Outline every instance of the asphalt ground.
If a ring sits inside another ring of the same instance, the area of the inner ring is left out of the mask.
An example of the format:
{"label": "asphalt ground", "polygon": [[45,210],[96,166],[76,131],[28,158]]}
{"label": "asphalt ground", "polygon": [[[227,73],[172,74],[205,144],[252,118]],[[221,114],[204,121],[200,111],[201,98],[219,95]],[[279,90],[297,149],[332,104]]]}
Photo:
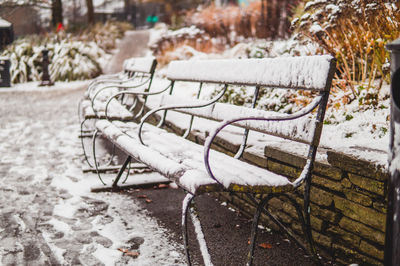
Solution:
{"label": "asphalt ground", "polygon": [[[251,226],[251,220],[245,217],[239,212],[227,207],[223,203],[218,201],[213,197],[207,195],[203,195],[195,198],[207,243],[214,265],[245,265],[247,255],[249,248],[248,240],[249,241]],[[152,188],[140,189],[132,189],[121,193],[128,195],[134,199],[138,199],[142,202],[142,206],[148,210],[152,217],[156,218],[163,227],[167,228],[172,232],[171,238],[178,242],[182,242],[181,225],[181,216],[182,202],[185,195],[184,190],[169,187],[165,188],[159,188],[156,186]],[[311,258],[306,255],[303,250],[290,241],[282,234],[269,232],[264,229],[260,229],[257,239],[257,245],[255,256],[254,265],[315,265]],[[203,265],[201,254],[194,236],[193,230],[191,230],[190,237],[191,252],[195,265]]]}

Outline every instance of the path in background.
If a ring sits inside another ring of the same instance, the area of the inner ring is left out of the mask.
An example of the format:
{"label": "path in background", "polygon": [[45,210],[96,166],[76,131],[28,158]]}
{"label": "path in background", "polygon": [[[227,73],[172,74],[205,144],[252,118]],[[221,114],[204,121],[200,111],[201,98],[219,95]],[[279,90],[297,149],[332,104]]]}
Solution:
{"label": "path in background", "polygon": [[[106,193],[90,194],[90,186],[101,184],[95,174],[82,174],[83,161],[82,152],[78,138],[79,126],[77,115],[77,103],[84,93],[83,89],[21,92],[0,92],[0,183],[0,265],[174,265],[184,265],[182,245],[169,240],[170,233],[149,215],[138,199],[133,199],[128,195]],[[125,255],[118,249],[140,252],[139,257],[135,258]]]}
{"label": "path in background", "polygon": [[149,38],[149,34],[148,30],[144,30],[140,31],[127,31],[124,36],[122,40],[121,39],[117,46],[118,51],[113,57],[110,62],[111,63],[104,68],[104,73],[108,74],[110,73],[114,73],[118,72],[122,70],[123,61],[128,58],[133,57],[141,57],[146,55],[146,49]]}

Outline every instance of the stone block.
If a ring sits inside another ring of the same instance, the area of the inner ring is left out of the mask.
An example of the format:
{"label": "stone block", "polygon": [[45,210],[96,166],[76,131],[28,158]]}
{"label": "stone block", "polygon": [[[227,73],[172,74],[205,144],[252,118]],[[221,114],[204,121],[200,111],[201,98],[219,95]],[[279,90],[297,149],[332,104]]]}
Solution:
{"label": "stone block", "polygon": [[382,265],[382,262],[378,260],[368,256],[359,253],[359,251],[349,248],[343,246],[339,244],[333,244],[333,248],[335,251],[336,260],[344,265],[348,265],[352,263],[360,265]]}
{"label": "stone block", "polygon": [[326,231],[328,233],[334,235],[335,239],[340,239],[351,246],[357,248],[359,247],[361,239],[361,237],[356,234],[347,231],[340,228],[340,227],[333,225],[329,227],[328,227]]}
{"label": "stone block", "polygon": [[370,177],[379,180],[384,181],[388,179],[388,174],[386,171],[385,167],[380,165],[376,165],[370,162],[345,153],[331,150],[327,151],[328,161],[331,165],[344,170],[348,172],[364,176]]}
{"label": "stone block", "polygon": [[383,247],[378,247],[374,246],[363,240],[362,240],[360,244],[360,250],[366,253],[379,260],[383,260],[384,256],[384,251]]}
{"label": "stone block", "polygon": [[314,187],[312,187],[310,192],[310,196],[311,202],[321,206],[325,206],[327,207],[332,205],[333,199],[333,194],[330,193],[324,190]]}
{"label": "stone block", "polygon": [[292,153],[278,149],[274,147],[266,146],[264,150],[264,153],[266,157],[274,159],[299,168],[305,167],[304,166],[306,162],[306,158],[304,157],[298,156]]}
{"label": "stone block", "polygon": [[276,173],[294,178],[300,177],[299,176],[301,172],[300,169],[275,161],[271,160],[268,160],[267,163],[267,169],[271,171]]}
{"label": "stone block", "polygon": [[333,181],[325,177],[316,175],[313,175],[312,178],[312,183],[322,187],[324,187],[334,191],[340,192],[343,190],[343,186],[341,182],[339,181]]}
{"label": "stone block", "polygon": [[380,202],[374,202],[373,204],[373,208],[381,212],[386,214],[387,212],[387,202],[384,203]]}
{"label": "stone block", "polygon": [[[264,153],[266,157],[274,159],[299,168],[303,168],[306,162],[306,157],[301,156],[290,152],[284,151],[275,147],[271,147],[267,146],[264,150]],[[324,175],[336,180],[340,180],[342,177],[342,173],[340,169],[333,167],[326,162],[319,161],[315,161],[314,168],[314,172]],[[321,150],[319,148],[319,153]]]}
{"label": "stone block", "polygon": [[332,239],[329,237],[318,232],[313,230],[312,233],[313,238],[316,243],[326,248],[330,248],[332,244]]}
{"label": "stone block", "polygon": [[350,219],[346,217],[344,217],[339,221],[339,226],[344,229],[357,235],[370,240],[380,245],[384,245],[385,239],[385,234],[370,227],[356,221]]}
{"label": "stone block", "polygon": [[280,199],[275,197],[276,198],[272,198],[269,202],[269,206],[276,210],[282,210],[283,208],[283,203]]}
{"label": "stone block", "polygon": [[286,224],[290,224],[293,220],[294,219],[287,214],[281,211],[277,211],[279,212],[273,213],[278,217],[280,221]]}
{"label": "stone block", "polygon": [[265,156],[259,156],[261,155],[251,152],[245,151],[243,155],[243,159],[246,161],[256,165],[263,168],[267,168],[267,158],[263,157]]}
{"label": "stone block", "polygon": [[357,192],[351,189],[346,189],[344,192],[346,198],[352,201],[360,204],[367,207],[372,206],[373,201],[372,200],[371,198],[366,195]]}
{"label": "stone block", "polygon": [[348,178],[343,178],[341,181],[341,183],[344,188],[351,188],[352,186],[352,184]]}
{"label": "stone block", "polygon": [[312,203],[310,204],[311,208],[311,214],[322,219],[331,223],[336,223],[338,219],[339,214],[327,209],[322,208],[319,206],[315,204]]}
{"label": "stone block", "polygon": [[386,216],[383,214],[374,210],[374,209],[363,206],[343,198],[334,195],[334,202],[337,209],[341,210],[343,215],[357,221],[359,221],[364,224],[368,225],[383,232],[385,231],[385,222]]}
{"label": "stone block", "polygon": [[372,179],[366,177],[351,173],[349,173],[348,176],[351,182],[352,183],[357,186],[363,189],[379,195],[381,196],[385,196],[385,186],[384,182]]}
{"label": "stone block", "polygon": [[323,227],[324,222],[320,219],[312,215],[310,217],[311,223],[311,227],[315,230],[321,232]]}

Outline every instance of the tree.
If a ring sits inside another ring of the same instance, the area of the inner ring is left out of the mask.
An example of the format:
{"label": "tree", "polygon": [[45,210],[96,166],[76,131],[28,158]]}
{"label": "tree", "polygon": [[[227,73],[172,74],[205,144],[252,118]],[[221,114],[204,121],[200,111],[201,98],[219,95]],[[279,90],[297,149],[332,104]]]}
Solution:
{"label": "tree", "polygon": [[59,23],[63,24],[63,13],[62,4],[61,0],[52,0],[51,4],[52,16],[52,24],[53,26],[57,26]]}
{"label": "tree", "polygon": [[87,12],[88,23],[90,24],[94,24],[95,23],[94,14],[93,0],[86,0],[87,8],[88,11]]}

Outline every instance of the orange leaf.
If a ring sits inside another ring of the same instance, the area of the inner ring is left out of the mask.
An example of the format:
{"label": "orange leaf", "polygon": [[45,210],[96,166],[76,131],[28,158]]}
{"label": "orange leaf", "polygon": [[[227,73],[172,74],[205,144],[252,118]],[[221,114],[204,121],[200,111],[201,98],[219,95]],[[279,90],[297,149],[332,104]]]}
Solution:
{"label": "orange leaf", "polygon": [[133,252],[127,252],[125,253],[126,255],[131,257],[136,258],[140,255],[140,253],[135,251],[131,251]]}
{"label": "orange leaf", "polygon": [[265,249],[271,249],[272,247],[272,245],[268,243],[260,243],[258,246]]}
{"label": "orange leaf", "polygon": [[126,249],[118,248],[119,252],[120,251],[126,255],[131,257],[136,258],[140,255],[140,253],[136,251],[130,251]]}
{"label": "orange leaf", "polygon": [[158,188],[167,188],[170,186],[167,184],[160,184],[159,183]]}
{"label": "orange leaf", "polygon": [[147,204],[148,203],[151,203],[153,201],[150,199],[146,199]]}

